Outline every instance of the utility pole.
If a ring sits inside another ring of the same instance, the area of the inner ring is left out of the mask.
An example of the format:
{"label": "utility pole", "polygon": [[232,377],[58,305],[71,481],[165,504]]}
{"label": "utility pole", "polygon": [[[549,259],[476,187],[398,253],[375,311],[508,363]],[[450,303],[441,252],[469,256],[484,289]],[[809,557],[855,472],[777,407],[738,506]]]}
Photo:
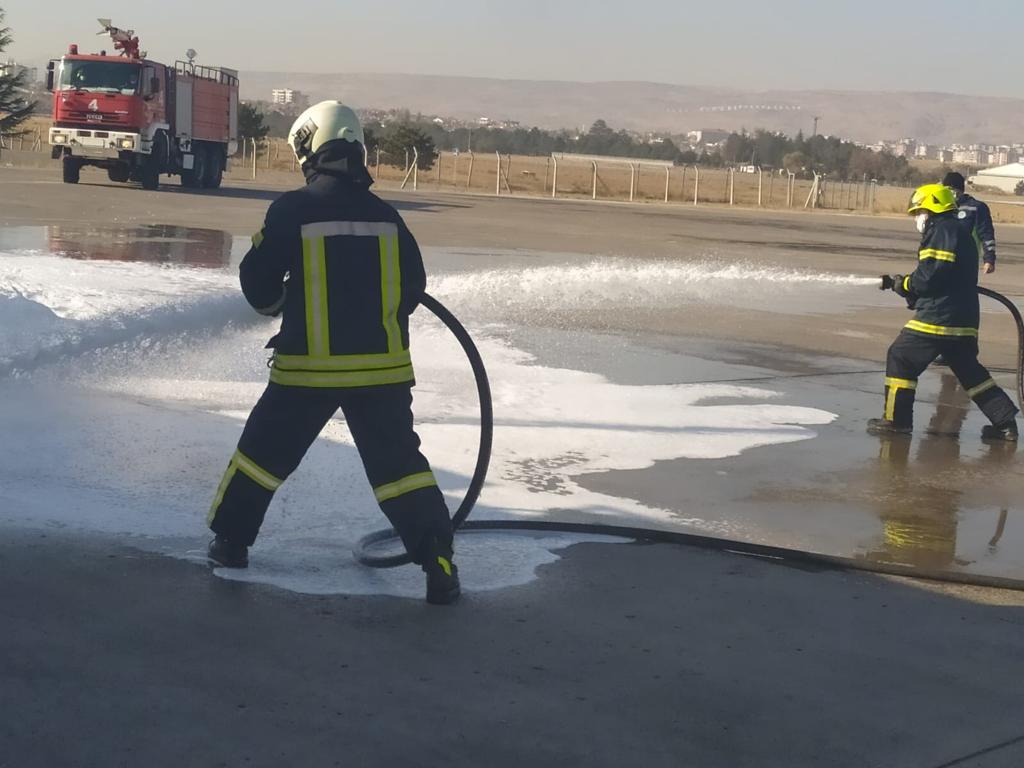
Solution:
{"label": "utility pole", "polygon": [[821,119],[820,116],[813,116],[813,127],[812,138],[817,136],[817,132],[819,120]]}

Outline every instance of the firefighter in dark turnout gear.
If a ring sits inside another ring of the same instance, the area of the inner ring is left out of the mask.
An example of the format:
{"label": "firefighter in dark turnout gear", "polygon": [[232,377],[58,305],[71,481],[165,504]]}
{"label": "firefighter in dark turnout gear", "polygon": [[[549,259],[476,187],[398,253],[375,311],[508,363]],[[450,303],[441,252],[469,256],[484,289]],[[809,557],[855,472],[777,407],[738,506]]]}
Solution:
{"label": "firefighter in dark turnout gear", "polygon": [[983,262],[983,271],[987,274],[994,272],[996,263],[996,243],[994,226],[988,205],[965,193],[965,179],[960,173],[950,172],[943,179],[942,184],[950,188],[955,192],[958,209],[958,219],[962,229],[975,245]]}
{"label": "firefighter in dark turnout gear", "polygon": [[274,350],[268,387],[251,413],[215,497],[209,516],[209,527],[217,534],[210,546],[209,557],[218,565],[243,568],[275,491],[295,469],[318,434],[339,408],[343,411],[379,506],[398,532],[409,555],[427,573],[427,601],[448,604],[459,596],[458,572],[452,561],[452,526],[446,504],[415,433],[411,408],[414,377],[409,347],[408,319],[425,289],[425,273],[418,245],[395,209],[370,192],[372,181],[364,165],[363,132],[352,109],[330,100],[308,109],[295,123],[288,138],[306,174],[307,186],[284,194],[269,207],[264,225],[239,267],[242,290],[249,303],[261,314],[282,316],[280,332],[266,345]]}
{"label": "firefighter in dark turnout gear", "polygon": [[882,282],[907,300],[908,306],[916,311],[889,349],[886,370],[884,418],[869,420],[868,431],[876,434],[911,433],[914,401],[918,377],[940,354],[945,358],[959,382],[992,423],[983,427],[983,439],[1017,441],[1016,416],[1017,408],[978,360],[978,334],[980,311],[977,289],[978,255],[973,243],[960,233],[954,192],[944,185],[933,184],[920,187],[912,196],[907,213],[915,217],[921,240],[918,266],[911,274],[888,277]]}

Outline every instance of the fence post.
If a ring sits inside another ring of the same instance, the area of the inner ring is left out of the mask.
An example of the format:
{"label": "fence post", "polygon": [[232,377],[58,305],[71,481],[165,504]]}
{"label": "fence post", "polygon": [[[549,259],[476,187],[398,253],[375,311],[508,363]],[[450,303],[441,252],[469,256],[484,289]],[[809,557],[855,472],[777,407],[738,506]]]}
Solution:
{"label": "fence post", "polygon": [[472,151],[468,151],[470,158],[470,163],[467,178],[467,182],[466,189],[469,190],[471,189],[472,179],[475,159],[475,155]]}
{"label": "fence post", "polygon": [[666,165],[665,170],[666,174],[665,183],[664,202],[667,203],[669,202],[669,196],[670,174],[671,166]]}
{"label": "fence post", "polygon": [[681,168],[681,174],[680,199],[683,200],[685,195],[686,172],[687,168],[684,164]]}
{"label": "fence post", "polygon": [[496,181],[496,190],[495,192],[496,196],[500,196],[501,180],[501,172],[502,172],[500,152],[496,150],[495,153],[497,158]]}
{"label": "fence post", "polygon": [[693,203],[694,207],[698,205],[699,193],[699,183],[700,179],[699,166],[695,165],[694,167],[695,171],[694,194]]}
{"label": "fence post", "polygon": [[255,138],[251,138],[252,146],[252,179],[256,181],[257,175],[257,143]]}
{"label": "fence post", "polygon": [[557,158],[553,155],[551,157],[553,164],[552,187],[552,194],[551,192],[552,199],[556,198],[557,186],[558,164]]}
{"label": "fence post", "polygon": [[[511,173],[511,155],[510,153],[506,155],[505,169],[502,178],[505,188],[509,195],[513,194],[510,186],[509,177]],[[500,161],[500,154],[499,159]]]}
{"label": "fence post", "polygon": [[592,160],[592,199],[595,200],[597,199],[597,188],[598,170],[598,166],[596,161]]}
{"label": "fence post", "polygon": [[247,145],[247,141],[244,136],[241,139],[241,147],[242,151],[241,160],[244,163],[247,157],[246,147]]}
{"label": "fence post", "polygon": [[774,170],[769,173],[768,198],[768,206],[770,207],[773,202],[773,194]]}
{"label": "fence post", "polygon": [[443,152],[439,151],[437,159],[437,185],[440,190],[441,184],[441,166],[443,158]]}
{"label": "fence post", "polygon": [[453,188],[457,188],[457,176],[458,162],[460,156],[458,152],[453,153],[453,161],[452,182]]}
{"label": "fence post", "polygon": [[414,154],[413,161],[413,187],[414,191],[418,189],[418,148],[414,147],[413,150]]}
{"label": "fence post", "polygon": [[793,207],[795,195],[795,178],[796,174],[792,172],[788,172],[787,206],[791,208]]}
{"label": "fence post", "polygon": [[729,172],[729,202],[730,206],[734,205],[735,177],[735,169],[730,167]]}
{"label": "fence post", "polygon": [[633,202],[635,198],[636,182],[636,173],[637,171],[636,164],[630,163],[631,174],[630,185],[630,196],[629,198],[630,202]]}
{"label": "fence post", "polygon": [[763,176],[763,170],[759,165],[758,170],[758,207],[762,207]]}

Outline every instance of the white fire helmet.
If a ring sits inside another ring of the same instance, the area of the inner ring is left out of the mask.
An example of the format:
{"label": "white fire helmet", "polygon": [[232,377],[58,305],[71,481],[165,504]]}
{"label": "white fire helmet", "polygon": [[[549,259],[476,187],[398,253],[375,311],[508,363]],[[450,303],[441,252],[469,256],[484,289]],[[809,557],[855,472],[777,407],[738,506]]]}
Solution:
{"label": "white fire helmet", "polygon": [[300,163],[304,162],[322,146],[328,142],[340,139],[365,145],[364,134],[358,118],[353,110],[339,101],[329,100],[319,103],[309,108],[298,117],[289,131],[288,142]]}

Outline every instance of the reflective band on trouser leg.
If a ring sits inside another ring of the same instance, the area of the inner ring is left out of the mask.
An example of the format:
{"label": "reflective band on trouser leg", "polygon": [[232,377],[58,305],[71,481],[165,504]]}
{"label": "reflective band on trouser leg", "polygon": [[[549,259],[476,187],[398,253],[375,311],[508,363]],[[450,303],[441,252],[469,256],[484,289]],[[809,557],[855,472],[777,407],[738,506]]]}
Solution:
{"label": "reflective band on trouser leg", "polygon": [[394,482],[375,487],[374,492],[377,502],[381,503],[420,489],[438,485],[432,471],[427,471],[406,476]]}
{"label": "reflective band on trouser leg", "polygon": [[973,399],[987,391],[997,386],[996,382],[991,378],[986,381],[972,388],[967,390],[967,395]]}
{"label": "reflective band on trouser leg", "polygon": [[305,283],[306,323],[308,354],[314,356],[328,356],[330,348],[328,317],[326,269],[325,240],[322,236],[311,239],[303,238],[303,262]]}
{"label": "reflective band on trouser leg", "polygon": [[207,519],[208,525],[212,523],[223,500],[225,493],[238,472],[240,472],[262,488],[273,493],[279,488],[283,481],[262,468],[238,450],[236,450],[223,477],[216,494]]}
{"label": "reflective band on trouser leg", "polygon": [[388,352],[393,354],[402,350],[401,330],[398,322],[397,315],[401,300],[401,280],[398,239],[397,235],[389,236],[381,235],[379,241],[381,278],[382,320],[387,338]]}
{"label": "reflective band on trouser leg", "polygon": [[218,487],[212,505],[208,514],[207,521],[207,526],[211,526],[221,505],[225,493],[237,471],[237,466],[232,458],[224,475],[221,482]]}
{"label": "reflective band on trouser leg", "polygon": [[905,326],[906,329],[931,335],[942,336],[971,337],[978,337],[978,329],[967,327],[954,327],[934,325],[915,320],[911,320]]}
{"label": "reflective band on trouser leg", "polygon": [[885,381],[886,393],[884,418],[891,421],[894,421],[897,394],[901,389],[913,391],[916,390],[917,382],[912,380],[903,379],[891,377],[886,377]]}

